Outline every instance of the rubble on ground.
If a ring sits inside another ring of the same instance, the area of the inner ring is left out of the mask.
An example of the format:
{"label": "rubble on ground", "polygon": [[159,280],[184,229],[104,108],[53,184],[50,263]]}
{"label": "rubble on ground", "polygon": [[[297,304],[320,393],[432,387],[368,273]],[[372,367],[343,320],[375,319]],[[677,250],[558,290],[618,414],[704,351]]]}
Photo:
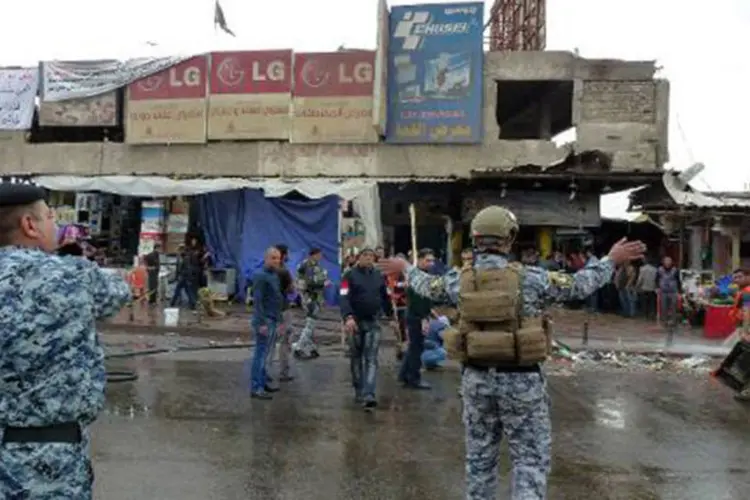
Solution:
{"label": "rubble on ground", "polygon": [[593,350],[585,350],[574,352],[570,347],[555,341],[553,351],[552,362],[548,364],[548,371],[553,374],[561,376],[571,376],[576,370],[587,369],[591,370],[602,369],[615,369],[633,372],[638,371],[663,371],[679,373],[708,374],[718,366],[720,361],[707,356],[697,355],[689,357],[680,357],[662,353],[655,353],[651,354]]}

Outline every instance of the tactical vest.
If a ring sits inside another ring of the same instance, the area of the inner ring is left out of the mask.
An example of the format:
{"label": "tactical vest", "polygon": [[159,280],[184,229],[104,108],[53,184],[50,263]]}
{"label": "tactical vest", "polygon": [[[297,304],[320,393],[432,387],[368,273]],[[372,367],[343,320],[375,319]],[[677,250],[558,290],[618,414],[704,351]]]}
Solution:
{"label": "tactical vest", "polygon": [[465,363],[489,366],[495,365],[530,366],[544,361],[548,356],[551,341],[543,317],[523,317],[523,300],[521,290],[522,266],[512,264],[504,268],[486,269],[467,268],[461,271],[459,293],[459,321],[457,327],[444,332],[444,345],[450,357]]}

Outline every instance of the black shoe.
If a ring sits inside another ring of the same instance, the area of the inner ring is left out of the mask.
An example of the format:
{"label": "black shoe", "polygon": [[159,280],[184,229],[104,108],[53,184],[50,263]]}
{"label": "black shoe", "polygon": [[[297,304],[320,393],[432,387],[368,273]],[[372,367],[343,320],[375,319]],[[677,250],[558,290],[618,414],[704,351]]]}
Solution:
{"label": "black shoe", "polygon": [[315,359],[319,357],[320,357],[320,355],[317,350],[310,352],[310,359]]}
{"label": "black shoe", "polygon": [[271,400],[272,396],[269,394],[265,392],[255,392],[251,393],[251,399],[267,400]]}
{"label": "black shoe", "polygon": [[374,411],[377,406],[377,401],[373,398],[366,398],[363,404],[363,408],[366,412],[370,412]]}
{"label": "black shoe", "polygon": [[278,392],[280,389],[276,387],[271,387],[273,386],[266,385],[264,389],[265,393],[271,393]]}
{"label": "black shoe", "polygon": [[430,390],[432,389],[431,385],[423,381],[419,381],[421,382],[413,383],[408,383],[404,384],[404,388],[406,388],[416,390]]}
{"label": "black shoe", "polygon": [[293,381],[296,378],[290,375],[280,376],[279,380],[281,383],[285,383]]}

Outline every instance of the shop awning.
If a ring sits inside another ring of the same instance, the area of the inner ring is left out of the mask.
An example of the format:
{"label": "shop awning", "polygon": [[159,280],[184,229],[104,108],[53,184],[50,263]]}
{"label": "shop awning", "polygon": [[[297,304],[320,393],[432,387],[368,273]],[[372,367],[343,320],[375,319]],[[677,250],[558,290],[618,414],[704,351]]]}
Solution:
{"label": "shop awning", "polygon": [[95,191],[126,196],[157,198],[194,195],[248,188],[253,189],[262,189],[267,197],[281,197],[295,190],[310,198],[316,199],[331,195],[336,195],[349,200],[356,198],[376,184],[372,181],[319,179],[287,180],[273,179],[253,180],[238,178],[188,179],[178,180],[160,176],[98,176],[94,177],[74,176],[39,176],[34,178],[34,182],[45,188],[58,191],[89,192]]}
{"label": "shop awning", "polygon": [[366,244],[373,247],[381,243],[382,228],[380,216],[380,196],[377,182],[368,180],[332,179],[298,179],[292,180],[270,179],[254,180],[239,178],[189,179],[177,180],[160,176],[40,176],[33,179],[36,184],[49,190],[75,192],[100,192],[126,196],[149,198],[165,198],[177,196],[189,196],[241,189],[262,189],[266,197],[280,197],[294,191],[314,200],[334,194],[352,202],[365,227]]}

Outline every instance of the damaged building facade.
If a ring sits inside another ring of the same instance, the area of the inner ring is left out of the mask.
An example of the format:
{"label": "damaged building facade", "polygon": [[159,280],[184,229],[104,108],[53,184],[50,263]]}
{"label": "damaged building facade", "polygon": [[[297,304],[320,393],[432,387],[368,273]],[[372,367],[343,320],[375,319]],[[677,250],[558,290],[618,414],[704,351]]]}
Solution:
{"label": "damaged building facade", "polygon": [[[483,134],[482,144],[297,144],[281,141],[208,141],[202,144],[134,145],[125,143],[121,119],[115,127],[60,133],[58,129],[35,126],[29,132],[5,132],[0,138],[0,164],[1,174],[89,176],[135,175],[180,178],[209,177],[238,177],[256,179],[300,179],[304,178],[369,179],[381,183],[382,217],[387,239],[394,240],[408,223],[408,205],[415,201],[421,228],[420,245],[430,243],[436,230],[444,234],[447,223],[454,234],[460,235],[465,222],[486,203],[503,203],[518,213],[522,226],[536,228],[523,234],[523,239],[537,241],[543,252],[551,247],[556,232],[599,226],[599,194],[643,184],[660,176],[668,155],[669,82],[656,79],[654,61],[588,60],[566,52],[489,52],[484,55]],[[565,132],[573,138],[568,144],[558,144],[552,139]],[[462,245],[459,236],[454,237],[455,247]]]}

